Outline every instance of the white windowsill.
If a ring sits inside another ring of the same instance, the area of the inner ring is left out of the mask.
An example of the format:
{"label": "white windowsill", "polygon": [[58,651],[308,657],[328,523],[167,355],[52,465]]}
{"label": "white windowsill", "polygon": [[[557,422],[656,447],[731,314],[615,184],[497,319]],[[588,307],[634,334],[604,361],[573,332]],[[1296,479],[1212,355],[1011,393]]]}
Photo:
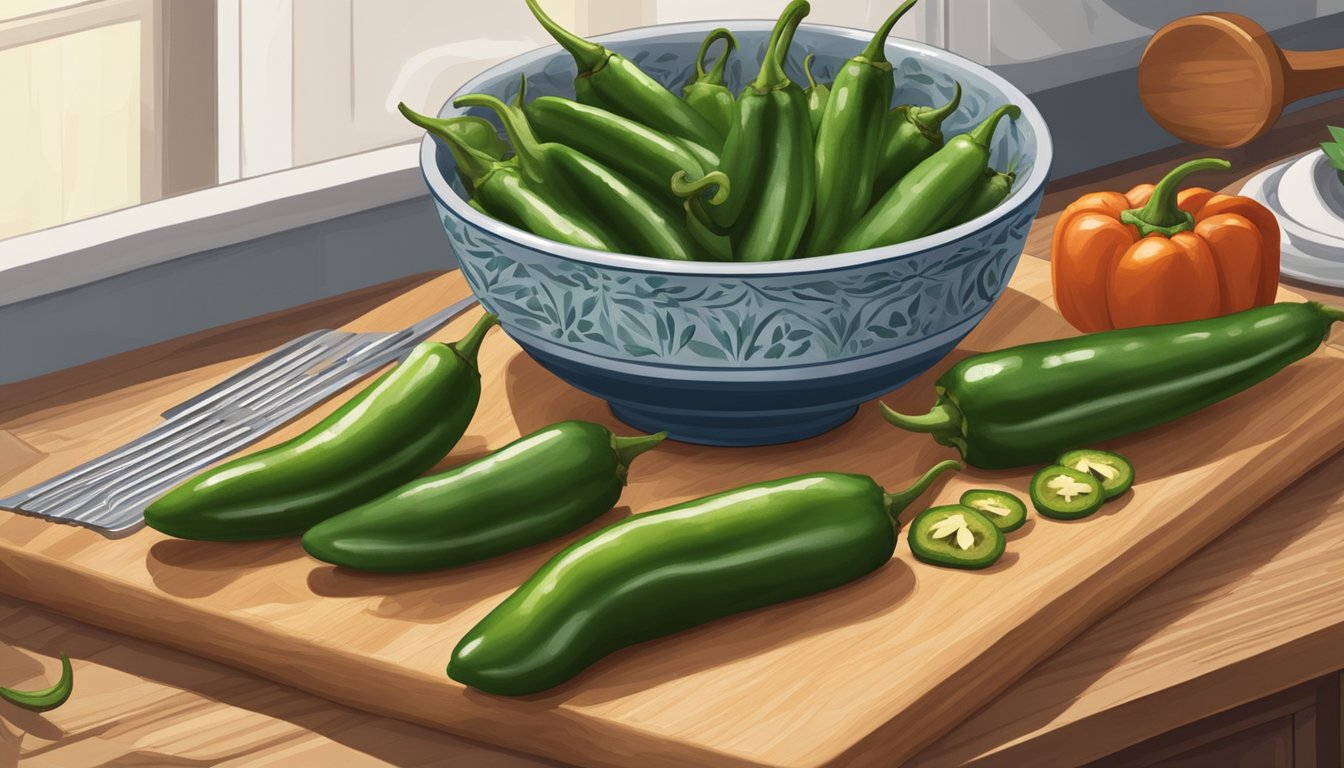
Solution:
{"label": "white windowsill", "polygon": [[418,166],[418,141],[239,181],[117,211],[0,241],[0,307],[24,301],[187,256],[425,195],[425,188]]}

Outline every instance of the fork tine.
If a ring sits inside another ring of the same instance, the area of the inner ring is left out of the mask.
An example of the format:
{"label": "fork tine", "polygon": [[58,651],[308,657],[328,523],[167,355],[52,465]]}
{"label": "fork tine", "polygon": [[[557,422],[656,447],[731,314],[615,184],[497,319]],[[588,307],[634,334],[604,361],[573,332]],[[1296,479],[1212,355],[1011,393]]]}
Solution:
{"label": "fork tine", "polygon": [[57,486],[33,494],[18,505],[35,511],[53,508],[96,491],[107,478],[127,469],[134,464],[152,460],[174,446],[183,444],[207,432],[213,423],[206,418],[183,424],[175,429],[152,435],[153,439],[145,440],[150,434],[128,445],[113,456],[71,470],[72,476]]}
{"label": "fork tine", "polygon": [[143,518],[144,506],[188,475],[256,441],[284,423],[397,358],[477,301],[469,297],[402,330],[389,333],[355,333],[340,331],[314,331],[290,341],[203,392],[163,413],[165,421],[129,443],[46,481],[0,501],[0,507],[118,533],[134,528]]}
{"label": "fork tine", "polygon": [[[236,424],[212,434],[204,440],[194,441],[188,449],[164,461],[156,462],[154,469],[107,493],[106,498],[109,507],[115,507],[128,497],[133,497],[146,487],[151,487],[167,478],[169,483],[176,472],[183,466],[190,468],[194,462],[218,447],[254,431],[254,426],[249,424]],[[85,513],[77,513],[69,519],[77,521],[85,520]]]}
{"label": "fork tine", "polygon": [[[92,475],[99,478],[115,468],[117,463],[133,457],[146,448],[164,440],[169,439],[209,417],[209,411],[199,412],[213,400],[204,400],[178,413],[181,418],[194,415],[193,419],[176,422],[168,421],[162,423],[128,444],[33,487],[14,497],[0,500],[0,506],[12,506],[31,503],[39,498],[64,491],[61,487],[70,484],[84,485]],[[320,346],[306,349],[295,349],[293,355],[285,361],[278,361],[269,373],[272,377],[258,393],[264,395],[274,388],[281,388],[298,375],[306,363],[320,355]],[[248,376],[247,380],[255,380],[257,376]],[[344,338],[352,335],[341,333]]]}
{"label": "fork tine", "polygon": [[[70,493],[117,472],[123,472],[135,467],[147,460],[158,457],[160,452],[145,450],[171,439],[170,445],[178,445],[181,441],[177,438],[181,433],[213,418],[216,409],[200,410],[207,403],[203,402],[179,415],[185,421],[165,422],[124,446],[48,481],[25,492],[25,498],[19,500],[16,496],[17,505],[30,507],[36,502],[46,506],[68,497]],[[262,398],[290,389],[292,383],[301,380],[311,363],[322,355],[323,350],[315,346],[305,350],[296,350],[296,354],[284,364],[272,371],[272,377],[254,392],[249,393],[252,399]],[[348,346],[354,334],[339,333],[339,339],[332,333],[339,349]],[[15,506],[7,499],[0,501],[4,506]]]}
{"label": "fork tine", "polygon": [[[88,485],[73,493],[67,491],[44,500],[40,508],[24,504],[25,509],[61,516],[67,514],[66,510],[79,508],[119,482],[120,476],[139,472],[146,465],[175,466],[181,454],[191,450],[193,442],[213,440],[217,433],[235,424],[245,424],[278,404],[268,402],[235,408],[226,413],[216,414],[206,427],[165,445],[156,450],[127,457],[121,464],[105,468],[97,477],[88,479]],[[269,396],[271,400],[281,398],[279,406],[302,400],[302,408],[293,413],[285,413],[286,421],[314,403],[308,401],[311,393],[321,390],[328,380],[342,373],[342,369],[332,367],[293,381],[302,383],[297,387],[288,387],[290,380],[280,382],[261,393]],[[367,375],[367,364],[346,372],[353,379]],[[353,346],[348,338],[341,341],[342,348]]]}
{"label": "fork tine", "polygon": [[185,415],[213,404],[232,393],[284,366],[297,356],[305,354],[314,347],[320,347],[328,343],[326,337],[344,332],[325,330],[316,330],[295,339],[278,348],[258,361],[237,371],[198,395],[162,412],[161,417],[167,421]]}

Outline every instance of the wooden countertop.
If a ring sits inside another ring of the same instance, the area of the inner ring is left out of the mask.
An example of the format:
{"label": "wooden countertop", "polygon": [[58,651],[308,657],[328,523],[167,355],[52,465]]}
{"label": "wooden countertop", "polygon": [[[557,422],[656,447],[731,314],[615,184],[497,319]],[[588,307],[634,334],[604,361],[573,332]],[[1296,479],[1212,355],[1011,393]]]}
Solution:
{"label": "wooden countertop", "polygon": [[[1078,638],[913,761],[919,765],[1027,765],[1049,757],[1052,764],[1084,761],[1344,666],[1344,571],[1336,554],[1344,540],[1344,454],[1325,463],[1230,532]],[[72,767],[107,763],[245,765],[428,765],[470,756],[472,765],[521,767],[547,764],[399,722],[360,713],[188,655],[93,628],[14,601],[0,599],[0,685],[37,688],[56,668],[55,656],[62,648],[76,657],[76,695],[61,709],[39,717],[0,704],[0,764]],[[1340,108],[1327,105],[1288,116],[1276,131],[1246,150],[1222,154],[1247,171],[1311,145],[1324,122],[1339,119]],[[1126,189],[1132,179],[1149,179],[1192,152],[1171,152],[1056,186],[1045,208],[1055,211],[1085,187]],[[1046,215],[1034,226],[1029,252],[1043,255],[1054,217]],[[366,306],[405,287],[399,284],[360,294]],[[1330,295],[1294,287],[1322,299]]]}

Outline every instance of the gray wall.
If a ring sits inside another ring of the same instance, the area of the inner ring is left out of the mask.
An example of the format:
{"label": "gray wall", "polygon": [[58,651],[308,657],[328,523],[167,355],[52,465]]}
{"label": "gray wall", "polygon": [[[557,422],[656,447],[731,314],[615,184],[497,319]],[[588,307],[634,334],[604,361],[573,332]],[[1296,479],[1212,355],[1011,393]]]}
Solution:
{"label": "gray wall", "polygon": [[57,293],[0,307],[0,384],[14,382],[164,340],[340,294],[412,274],[457,267],[430,199],[426,196],[256,239],[245,243],[204,252]]}
{"label": "gray wall", "polygon": [[[994,65],[989,67],[1024,89],[1045,116],[1055,142],[1055,160],[1051,178],[1058,179],[1181,143],[1150,119],[1138,96],[1137,69],[1147,39],[1121,43],[1080,54],[1065,54],[1056,60]],[[1281,47],[1291,50],[1309,50],[1344,46],[1344,13],[1336,13],[1317,19],[1296,24],[1275,31],[1273,37]],[[1041,87],[1047,81],[1047,68],[1079,71],[1072,61],[1081,57],[1096,59],[1100,68],[1108,60],[1116,62],[1117,70],[1068,84]],[[1339,93],[1297,103],[1290,111],[1334,97]],[[1262,17],[1272,16],[1275,11],[1261,11],[1259,20],[1267,26],[1274,26]]]}

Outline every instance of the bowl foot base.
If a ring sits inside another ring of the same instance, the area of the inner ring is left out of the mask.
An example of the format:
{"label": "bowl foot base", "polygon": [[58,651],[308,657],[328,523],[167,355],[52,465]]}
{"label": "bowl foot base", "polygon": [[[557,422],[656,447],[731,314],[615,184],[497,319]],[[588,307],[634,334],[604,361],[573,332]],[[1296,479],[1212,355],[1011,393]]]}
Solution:
{"label": "bowl foot base", "polygon": [[832,406],[807,410],[731,412],[682,411],[669,409],[653,409],[624,403],[608,402],[612,413],[621,421],[632,427],[647,432],[667,431],[671,439],[687,443],[715,446],[758,446],[793,442],[821,435],[849,421],[857,411],[856,405]]}

